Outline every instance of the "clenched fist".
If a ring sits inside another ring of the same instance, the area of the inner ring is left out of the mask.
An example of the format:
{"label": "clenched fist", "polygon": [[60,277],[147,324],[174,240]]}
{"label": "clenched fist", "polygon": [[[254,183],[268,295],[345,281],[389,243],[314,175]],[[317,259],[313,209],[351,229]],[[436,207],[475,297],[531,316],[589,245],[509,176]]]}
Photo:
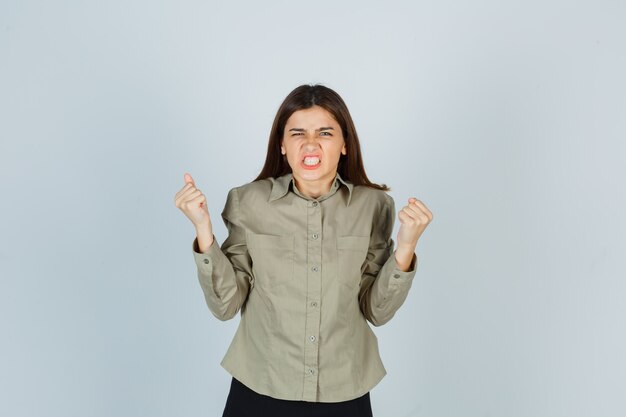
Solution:
{"label": "clenched fist", "polygon": [[427,208],[423,202],[413,197],[408,200],[408,204],[401,209],[397,214],[401,224],[399,232],[398,231],[397,241],[400,246],[405,245],[415,247],[420,237],[433,218],[432,212]]}
{"label": "clenched fist", "polygon": [[175,195],[175,204],[191,221],[195,226],[198,236],[198,242],[201,250],[207,248],[212,243],[213,237],[212,226],[205,196],[200,190],[196,188],[193,178],[186,172],[184,176],[185,184]]}
{"label": "clenched fist", "polygon": [[395,252],[396,261],[400,269],[404,271],[408,271],[418,240],[433,218],[432,212],[427,208],[423,202],[413,197],[408,199],[408,204],[401,209],[398,213],[398,218],[401,224],[396,240],[397,244],[397,248]]}

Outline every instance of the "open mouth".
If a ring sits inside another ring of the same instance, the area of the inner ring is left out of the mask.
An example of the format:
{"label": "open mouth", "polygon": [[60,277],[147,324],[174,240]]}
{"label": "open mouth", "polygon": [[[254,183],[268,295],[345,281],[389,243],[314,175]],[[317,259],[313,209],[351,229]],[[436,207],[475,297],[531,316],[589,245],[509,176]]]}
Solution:
{"label": "open mouth", "polygon": [[306,156],[302,161],[303,164],[308,167],[314,167],[320,164],[321,162],[320,158],[319,157],[311,156]]}

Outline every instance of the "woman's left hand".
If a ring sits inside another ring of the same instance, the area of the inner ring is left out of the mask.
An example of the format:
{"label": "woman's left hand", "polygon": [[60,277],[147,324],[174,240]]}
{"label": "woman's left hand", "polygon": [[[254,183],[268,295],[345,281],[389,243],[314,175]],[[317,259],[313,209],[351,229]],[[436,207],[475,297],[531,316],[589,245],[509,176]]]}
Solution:
{"label": "woman's left hand", "polygon": [[419,238],[433,218],[433,214],[421,201],[412,197],[408,199],[408,204],[401,209],[398,213],[398,217],[401,223],[397,238],[398,247],[410,248],[411,252],[415,250],[416,245]]}

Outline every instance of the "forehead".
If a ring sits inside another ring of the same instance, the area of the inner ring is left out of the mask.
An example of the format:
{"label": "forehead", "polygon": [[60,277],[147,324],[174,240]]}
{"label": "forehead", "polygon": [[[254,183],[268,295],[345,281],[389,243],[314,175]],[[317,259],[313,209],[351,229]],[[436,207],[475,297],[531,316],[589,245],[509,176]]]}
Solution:
{"label": "forehead", "polygon": [[296,111],[287,119],[286,127],[301,127],[305,128],[309,127],[316,128],[320,126],[338,126],[338,124],[330,112],[319,106],[315,105],[310,108]]}

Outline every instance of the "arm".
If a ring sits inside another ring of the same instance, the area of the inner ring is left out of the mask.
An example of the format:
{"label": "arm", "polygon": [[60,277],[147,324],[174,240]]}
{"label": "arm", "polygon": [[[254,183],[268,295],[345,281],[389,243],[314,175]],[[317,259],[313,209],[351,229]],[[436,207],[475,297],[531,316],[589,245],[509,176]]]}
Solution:
{"label": "arm", "polygon": [[[414,252],[407,255],[400,247],[394,254],[394,241],[391,237],[395,218],[395,205],[391,196],[387,195],[386,201],[380,214],[374,221],[372,236],[366,260],[362,268],[362,279],[359,294],[359,305],[364,317],[375,326],[381,326],[390,320],[403,303],[407,296],[416,272],[417,258]],[[399,258],[401,262],[409,258],[408,267],[398,263]]]}
{"label": "arm", "polygon": [[238,195],[235,187],[229,191],[226,203],[221,215],[229,233],[227,238],[220,247],[213,234],[209,247],[203,252],[199,249],[198,236],[194,239],[192,247],[199,281],[204,294],[207,305],[214,316],[223,321],[233,318],[242,307],[246,300],[253,281],[251,261],[246,244],[245,229],[241,226]]}

